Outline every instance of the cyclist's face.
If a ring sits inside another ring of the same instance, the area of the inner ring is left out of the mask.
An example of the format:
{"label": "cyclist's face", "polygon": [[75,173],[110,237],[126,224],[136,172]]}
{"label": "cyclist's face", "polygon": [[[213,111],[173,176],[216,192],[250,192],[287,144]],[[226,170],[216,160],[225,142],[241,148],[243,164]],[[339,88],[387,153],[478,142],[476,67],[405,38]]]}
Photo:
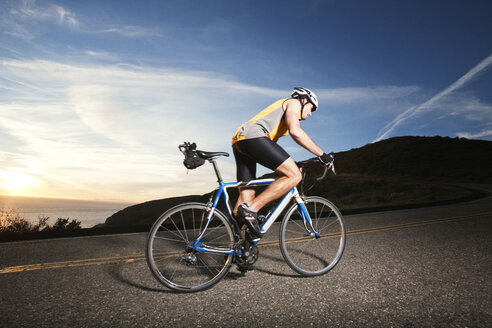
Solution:
{"label": "cyclist's face", "polygon": [[313,104],[312,104],[309,102],[305,104],[302,112],[302,116],[301,119],[304,120],[311,116],[312,114]]}

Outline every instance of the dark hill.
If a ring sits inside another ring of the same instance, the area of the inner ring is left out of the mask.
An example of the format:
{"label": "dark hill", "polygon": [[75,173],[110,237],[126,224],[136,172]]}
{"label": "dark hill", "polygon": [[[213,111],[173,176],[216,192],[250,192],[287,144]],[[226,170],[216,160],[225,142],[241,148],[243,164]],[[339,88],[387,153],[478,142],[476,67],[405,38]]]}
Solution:
{"label": "dark hill", "polygon": [[141,225],[150,225],[163,213],[170,208],[185,202],[208,202],[208,196],[190,195],[191,196],[176,197],[150,201],[128,207],[114,214],[106,220],[104,225],[105,227]]}
{"label": "dark hill", "polygon": [[470,140],[462,138],[434,137],[396,137],[337,154],[337,166],[341,172],[346,172],[350,174],[359,174],[379,176],[405,176],[414,178],[421,178],[451,182],[465,182],[492,183],[492,142],[480,140]]}
{"label": "dark hill", "polygon": [[[466,183],[492,183],[492,142],[459,138],[437,137],[396,137],[336,154],[337,177],[332,175],[305,193],[327,197],[343,210],[348,210],[389,206],[405,206],[411,204],[424,204],[471,196],[471,192],[445,184]],[[132,206],[116,213],[107,219],[104,227],[126,226],[149,226],[166,210],[180,203],[192,201],[207,202],[211,194],[169,198],[152,201]],[[315,177],[321,175],[322,169],[318,163],[307,164],[306,186],[313,185]],[[231,195],[231,201],[234,202],[235,195]]]}

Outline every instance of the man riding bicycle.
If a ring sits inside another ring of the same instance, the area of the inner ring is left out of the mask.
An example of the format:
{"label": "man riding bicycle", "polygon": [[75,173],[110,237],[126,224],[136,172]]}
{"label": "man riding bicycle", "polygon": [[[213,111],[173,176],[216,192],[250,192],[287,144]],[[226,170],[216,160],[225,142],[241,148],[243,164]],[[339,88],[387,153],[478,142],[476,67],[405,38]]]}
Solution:
{"label": "man riding bicycle", "polygon": [[281,176],[260,194],[256,195],[254,187],[243,186],[239,188],[239,197],[233,213],[245,221],[252,235],[258,238],[262,236],[258,222],[258,211],[268,203],[282,196],[294,187],[298,185],[302,178],[302,174],[296,163],[284,149],[277,144],[279,138],[288,134],[301,146],[315,155],[323,165],[331,165],[334,156],[323,152],[300,126],[300,121],[309,118],[319,105],[316,95],[307,88],[294,88],[290,98],[280,99],[263,110],[250,120],[239,127],[233,137],[232,141],[237,171],[237,180],[245,182],[256,179],[256,162],[276,172]]}

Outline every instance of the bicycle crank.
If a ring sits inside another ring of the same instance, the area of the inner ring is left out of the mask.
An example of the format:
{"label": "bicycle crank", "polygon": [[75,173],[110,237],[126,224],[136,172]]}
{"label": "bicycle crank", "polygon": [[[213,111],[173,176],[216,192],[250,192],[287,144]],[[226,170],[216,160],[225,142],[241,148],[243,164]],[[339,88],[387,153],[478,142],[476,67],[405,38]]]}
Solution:
{"label": "bicycle crank", "polygon": [[254,270],[254,263],[257,261],[259,253],[258,247],[253,243],[247,240],[244,240],[240,247],[239,246],[240,251],[238,256],[236,256],[236,262],[238,270],[244,275],[248,271]]}

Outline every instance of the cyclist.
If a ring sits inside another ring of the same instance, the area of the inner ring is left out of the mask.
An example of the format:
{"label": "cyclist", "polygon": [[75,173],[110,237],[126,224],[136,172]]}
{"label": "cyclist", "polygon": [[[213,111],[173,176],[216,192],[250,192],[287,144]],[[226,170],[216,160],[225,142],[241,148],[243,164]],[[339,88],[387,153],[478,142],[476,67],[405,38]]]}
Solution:
{"label": "cyclist", "polygon": [[256,162],[282,175],[264,191],[257,196],[254,187],[243,186],[239,188],[239,197],[233,213],[245,221],[252,235],[258,238],[262,236],[258,222],[258,211],[268,203],[284,195],[301,181],[302,175],[300,170],[292,158],[277,142],[280,137],[290,134],[294,141],[315,155],[323,165],[330,165],[333,160],[333,156],[323,152],[300,126],[300,121],[309,118],[319,105],[316,95],[307,88],[294,88],[290,98],[280,99],[263,110],[250,120],[239,127],[233,137],[233,152],[236,160],[237,176],[238,181],[247,182],[256,178]]}

